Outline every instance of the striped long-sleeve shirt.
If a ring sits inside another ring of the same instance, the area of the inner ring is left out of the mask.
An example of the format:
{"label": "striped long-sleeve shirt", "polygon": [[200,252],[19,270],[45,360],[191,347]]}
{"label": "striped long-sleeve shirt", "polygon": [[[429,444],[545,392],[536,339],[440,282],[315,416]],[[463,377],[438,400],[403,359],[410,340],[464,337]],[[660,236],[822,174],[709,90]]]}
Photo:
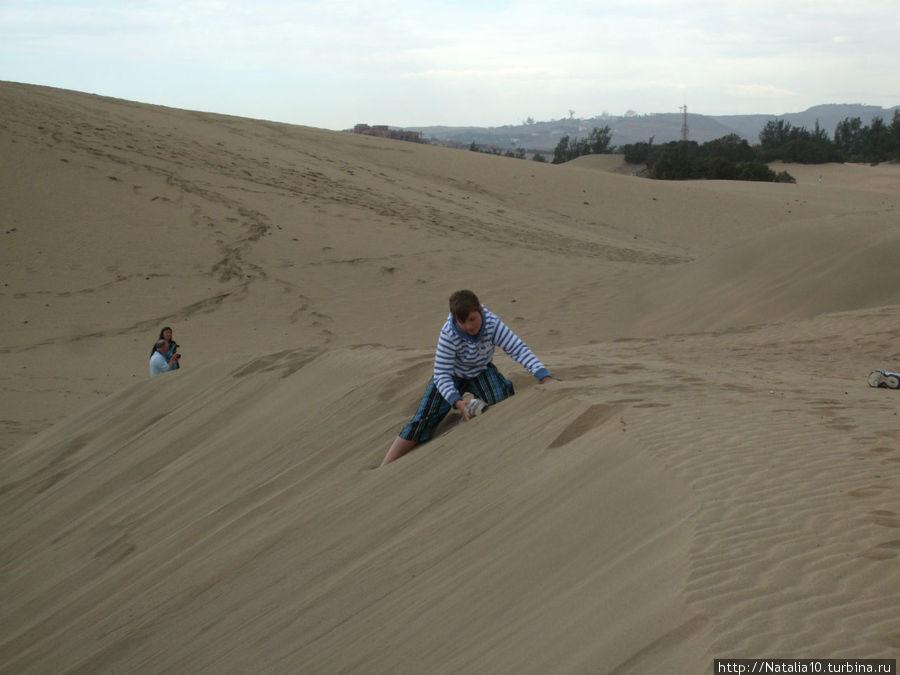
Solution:
{"label": "striped long-sleeve shirt", "polygon": [[441,330],[437,345],[434,368],[434,381],[440,393],[451,406],[462,397],[453,381],[453,377],[470,378],[476,377],[492,362],[495,346],[499,346],[514,360],[519,363],[539,380],[551,375],[545,366],[538,360],[525,343],[508,328],[497,315],[482,306],[482,327],[478,335],[473,337],[460,330],[451,314]]}

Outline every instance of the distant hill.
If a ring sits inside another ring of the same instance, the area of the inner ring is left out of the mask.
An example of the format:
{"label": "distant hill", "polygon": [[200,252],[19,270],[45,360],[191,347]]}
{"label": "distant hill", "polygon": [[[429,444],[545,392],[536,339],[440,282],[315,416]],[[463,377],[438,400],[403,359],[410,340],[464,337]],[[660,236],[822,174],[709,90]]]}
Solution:
{"label": "distant hill", "polygon": [[[590,119],[564,119],[526,124],[495,127],[404,127],[405,130],[420,132],[423,137],[441,143],[469,146],[473,142],[481,146],[496,146],[502,150],[522,148],[526,150],[552,152],[563,136],[584,138],[596,127],[609,126],[612,132],[612,144],[619,147],[631,143],[647,141],[652,137],[657,144],[680,139],[683,119],[680,113],[657,113],[641,115],[597,117]],[[753,143],[758,143],[760,132],[769,121],[783,119],[793,126],[805,127],[812,130],[817,122],[832,137],[837,124],[847,118],[859,117],[866,126],[877,116],[889,123],[899,106],[888,108],[858,104],[827,104],[812,107],[802,112],[773,115],[760,114],[746,115],[708,116],[688,112],[689,139],[702,143],[733,133]]]}

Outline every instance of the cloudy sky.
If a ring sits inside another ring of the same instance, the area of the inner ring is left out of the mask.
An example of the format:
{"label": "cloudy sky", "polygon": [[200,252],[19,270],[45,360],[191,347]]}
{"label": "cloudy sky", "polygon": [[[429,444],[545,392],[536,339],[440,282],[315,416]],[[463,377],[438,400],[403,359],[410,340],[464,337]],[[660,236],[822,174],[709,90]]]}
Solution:
{"label": "cloudy sky", "polygon": [[528,117],[543,120],[625,113],[676,112],[686,103],[690,112],[710,115],[797,112],[821,103],[861,103],[889,107],[900,103],[900,0],[253,0],[0,0],[0,80],[53,86],[151,103],[336,129],[362,122],[399,126],[519,124]]}

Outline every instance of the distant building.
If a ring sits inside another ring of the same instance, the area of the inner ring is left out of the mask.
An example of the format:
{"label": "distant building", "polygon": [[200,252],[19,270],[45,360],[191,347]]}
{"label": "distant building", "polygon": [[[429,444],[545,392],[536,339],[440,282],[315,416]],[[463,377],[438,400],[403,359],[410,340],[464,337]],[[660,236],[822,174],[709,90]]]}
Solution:
{"label": "distant building", "polygon": [[386,125],[377,125],[371,126],[363,123],[354,125],[353,131],[354,133],[366,135],[420,143],[424,142],[421,136],[421,132],[396,129],[391,129]]}

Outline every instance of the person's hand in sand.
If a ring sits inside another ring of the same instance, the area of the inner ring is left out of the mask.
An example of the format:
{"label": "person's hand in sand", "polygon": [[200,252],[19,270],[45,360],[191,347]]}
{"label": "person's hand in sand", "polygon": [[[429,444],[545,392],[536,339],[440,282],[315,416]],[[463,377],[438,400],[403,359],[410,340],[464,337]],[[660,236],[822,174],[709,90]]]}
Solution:
{"label": "person's hand in sand", "polygon": [[489,407],[515,394],[512,383],[503,376],[493,363],[494,350],[497,345],[533,375],[541,384],[553,380],[547,369],[530,350],[502,321],[498,316],[484,307],[473,291],[461,290],[452,294],[449,302],[450,314],[440,332],[435,357],[433,374],[415,414],[393,442],[382,462],[383,466],[403,456],[420,443],[431,439],[438,425],[452,408],[459,410],[465,420],[470,420],[472,415],[462,394],[469,393]]}
{"label": "person's hand in sand", "polygon": [[472,418],[468,411],[466,401],[461,398],[453,405],[462,415],[465,420],[468,421]]}

